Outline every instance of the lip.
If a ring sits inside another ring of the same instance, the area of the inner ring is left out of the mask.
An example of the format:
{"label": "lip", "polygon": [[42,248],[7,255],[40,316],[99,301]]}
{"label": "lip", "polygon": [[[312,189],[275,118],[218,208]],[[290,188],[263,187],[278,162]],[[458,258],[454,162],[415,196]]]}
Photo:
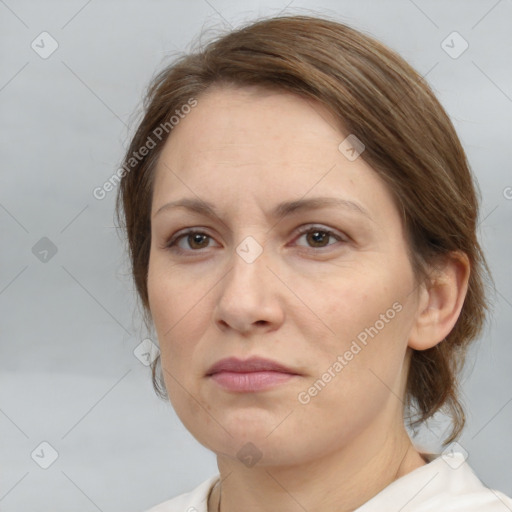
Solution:
{"label": "lip", "polygon": [[211,366],[207,373],[207,377],[220,372],[225,372],[246,373],[270,371],[298,375],[293,369],[289,368],[282,364],[272,360],[263,358],[256,356],[254,356],[248,359],[244,360],[233,357],[222,359]]}
{"label": "lip", "polygon": [[237,392],[255,392],[273,388],[287,382],[300,374],[288,367],[275,361],[254,356],[246,360],[242,360],[233,357],[220,360],[209,369],[206,376],[210,378],[225,390]]}

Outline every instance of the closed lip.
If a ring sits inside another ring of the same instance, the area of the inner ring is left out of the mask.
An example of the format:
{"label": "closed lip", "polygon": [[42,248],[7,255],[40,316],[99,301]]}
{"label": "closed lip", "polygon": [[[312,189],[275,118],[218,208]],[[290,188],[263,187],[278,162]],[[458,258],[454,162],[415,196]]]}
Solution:
{"label": "closed lip", "polygon": [[272,360],[255,356],[248,359],[243,360],[233,357],[222,359],[217,362],[210,367],[206,375],[209,376],[221,372],[230,372],[245,373],[269,371],[298,375],[298,372],[282,364]]}

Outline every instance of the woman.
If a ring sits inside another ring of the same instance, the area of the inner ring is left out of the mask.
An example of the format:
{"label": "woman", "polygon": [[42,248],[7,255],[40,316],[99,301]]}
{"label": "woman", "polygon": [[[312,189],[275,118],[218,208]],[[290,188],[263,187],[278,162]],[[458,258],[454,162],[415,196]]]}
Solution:
{"label": "woman", "polygon": [[152,508],[150,512],[179,511],[431,511],[512,511],[512,499],[481,484],[460,453],[429,454],[412,444],[405,424],[418,425],[442,410],[454,420],[445,446],[459,437],[465,417],[457,396],[457,379],[468,344],[481,332],[486,310],[485,281],[489,271],[476,236],[478,201],[466,156],[448,116],[420,76],[396,54],[373,39],[337,22],[303,15],[262,20],[220,38],[162,71],[149,87],[144,116],[126,154],[118,198],[117,213],[126,230],[134,278],[148,327],[154,324],[161,352],[153,367],[153,384],[162,397],[166,395],[191,435],[217,455],[219,473],[188,493]]}

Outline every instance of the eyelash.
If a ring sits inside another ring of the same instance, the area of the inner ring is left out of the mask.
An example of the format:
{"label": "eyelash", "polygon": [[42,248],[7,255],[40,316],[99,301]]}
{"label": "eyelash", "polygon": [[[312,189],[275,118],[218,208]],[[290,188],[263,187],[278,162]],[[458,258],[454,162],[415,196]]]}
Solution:
{"label": "eyelash", "polygon": [[[174,236],[173,236],[165,246],[166,249],[173,251],[179,254],[190,253],[188,252],[200,253],[204,252],[203,249],[184,249],[180,248],[176,245],[182,238],[192,234],[198,234],[205,235],[210,238],[213,238],[206,233],[197,229],[189,229]],[[321,226],[309,225],[299,228],[297,233],[299,237],[310,232],[319,232],[323,233],[328,237],[333,237],[341,242],[346,243],[347,241],[334,232]],[[334,244],[328,244],[327,246],[318,248],[310,247],[306,248],[318,252],[322,249],[325,249]],[[205,251],[208,247],[204,249]]]}

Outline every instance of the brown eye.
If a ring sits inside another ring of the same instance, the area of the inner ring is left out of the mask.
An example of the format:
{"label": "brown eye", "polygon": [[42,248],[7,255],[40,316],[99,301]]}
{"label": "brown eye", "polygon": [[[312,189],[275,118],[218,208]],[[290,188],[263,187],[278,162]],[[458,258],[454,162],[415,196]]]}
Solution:
{"label": "brown eye", "polygon": [[301,235],[299,239],[305,236],[307,243],[310,248],[321,248],[326,247],[330,245],[335,245],[332,243],[328,243],[330,239],[334,238],[339,241],[344,241],[340,236],[329,230],[316,226],[318,227],[308,227],[304,228],[300,231]]}
{"label": "brown eye", "polygon": [[[202,249],[208,248],[208,243],[211,238],[209,235],[200,231],[190,230],[172,238],[166,246],[167,249],[180,253],[189,252],[198,252]],[[182,246],[181,241],[185,241],[186,246]]]}
{"label": "brown eye", "polygon": [[313,246],[318,247],[318,246],[323,247],[328,244],[326,243],[331,235],[325,231],[314,230],[307,233],[306,236],[308,243],[311,242]]}
{"label": "brown eye", "polygon": [[191,248],[197,248],[201,249],[206,247],[205,242],[209,238],[208,235],[201,233],[195,232],[197,233],[193,233],[185,235],[184,235],[186,238]]}

